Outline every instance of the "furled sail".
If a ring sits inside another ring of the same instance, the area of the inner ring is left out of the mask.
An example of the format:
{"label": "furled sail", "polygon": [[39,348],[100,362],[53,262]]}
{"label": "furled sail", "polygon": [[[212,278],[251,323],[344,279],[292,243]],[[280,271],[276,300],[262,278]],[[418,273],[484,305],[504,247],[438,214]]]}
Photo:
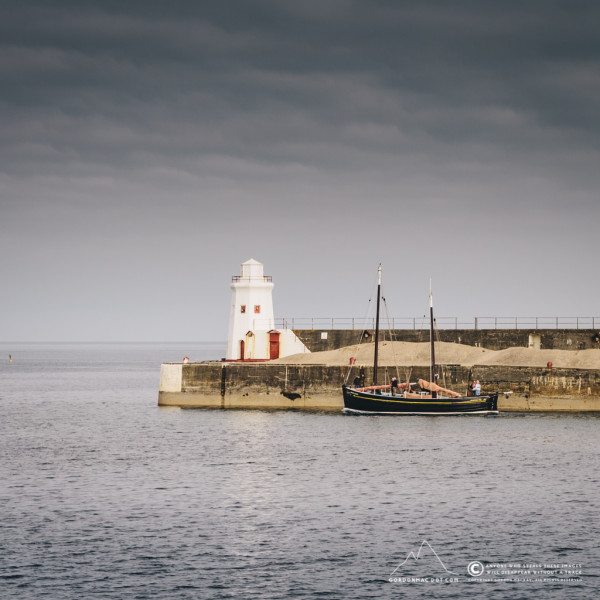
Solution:
{"label": "furled sail", "polygon": [[448,389],[442,387],[432,382],[427,381],[419,378],[418,383],[421,388],[434,392],[443,393],[450,397],[457,398],[461,396],[460,394]]}

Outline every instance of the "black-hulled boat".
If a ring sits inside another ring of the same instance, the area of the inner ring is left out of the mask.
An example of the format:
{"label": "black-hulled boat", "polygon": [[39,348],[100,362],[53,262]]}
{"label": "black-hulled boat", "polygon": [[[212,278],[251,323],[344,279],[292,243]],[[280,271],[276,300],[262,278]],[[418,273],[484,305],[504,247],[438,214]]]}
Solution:
{"label": "black-hulled boat", "polygon": [[430,291],[430,381],[419,380],[418,385],[420,389],[415,392],[409,382],[399,384],[393,387],[389,385],[377,385],[380,301],[381,297],[381,264],[378,269],[378,280],[373,378],[373,385],[369,387],[352,387],[342,386],[344,405],[343,412],[348,414],[417,415],[497,414],[498,393],[472,396],[462,396],[455,392],[441,387],[435,383],[435,349],[433,333],[433,304]]}
{"label": "black-hulled boat", "polygon": [[497,414],[498,393],[488,394],[480,396],[459,396],[455,398],[440,396],[433,398],[429,395],[424,394],[419,398],[406,397],[402,394],[393,397],[388,393],[376,393],[343,386],[344,406],[343,412],[350,414],[413,415],[447,415],[470,414]]}

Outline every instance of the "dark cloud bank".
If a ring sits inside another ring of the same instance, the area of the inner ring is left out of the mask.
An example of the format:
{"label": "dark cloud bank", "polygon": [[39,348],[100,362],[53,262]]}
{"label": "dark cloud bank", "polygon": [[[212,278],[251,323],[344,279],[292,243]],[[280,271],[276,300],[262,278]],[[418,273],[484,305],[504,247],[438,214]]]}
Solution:
{"label": "dark cloud bank", "polygon": [[389,306],[398,317],[422,315],[431,276],[441,315],[598,315],[597,245],[599,222],[599,37],[600,5],[595,2],[424,2],[348,1],[84,2],[0,2],[0,242],[4,298],[0,337],[13,340],[126,340],[223,339],[226,334],[230,276],[250,256],[262,261],[276,283],[276,312],[281,316],[362,316],[378,261],[384,262]]}

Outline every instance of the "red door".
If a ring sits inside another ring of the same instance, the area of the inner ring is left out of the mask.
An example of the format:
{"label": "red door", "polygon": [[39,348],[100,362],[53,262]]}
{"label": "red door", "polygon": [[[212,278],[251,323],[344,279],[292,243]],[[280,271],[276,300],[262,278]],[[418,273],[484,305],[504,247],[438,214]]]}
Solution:
{"label": "red door", "polygon": [[240,359],[243,360],[244,360],[245,347],[245,343],[244,340],[240,340]]}
{"label": "red door", "polygon": [[269,336],[269,340],[270,344],[269,343],[270,352],[269,356],[271,360],[279,358],[279,337],[281,335],[277,332],[270,332]]}

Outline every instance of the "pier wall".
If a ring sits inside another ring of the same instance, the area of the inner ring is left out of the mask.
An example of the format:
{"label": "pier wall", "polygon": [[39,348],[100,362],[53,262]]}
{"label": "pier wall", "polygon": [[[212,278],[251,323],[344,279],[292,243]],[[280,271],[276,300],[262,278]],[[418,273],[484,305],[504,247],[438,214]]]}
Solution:
{"label": "pier wall", "polygon": [[[343,406],[341,388],[349,367],[317,365],[291,365],[264,363],[242,363],[208,362],[187,364],[168,363],[162,364],[158,403],[163,406],[228,408],[255,408],[325,410],[340,410]],[[561,410],[566,411],[600,411],[600,370],[530,368],[532,367],[473,366],[444,366],[446,387],[464,394],[470,381],[479,379],[484,391],[512,391],[513,395],[499,398],[499,410],[528,411]],[[428,377],[428,367],[415,367],[410,370],[410,381]],[[380,367],[380,381],[388,380],[397,373],[395,369]],[[362,367],[367,383],[372,379],[372,367]],[[409,372],[408,367],[399,368],[400,379],[405,379]],[[349,381],[359,374],[360,366],[353,366]]]}
{"label": "pier wall", "polygon": [[[528,347],[533,337],[538,338],[542,349],[576,350],[600,347],[595,339],[599,331],[590,329],[439,329],[439,341],[458,343],[494,350],[500,350],[512,347]],[[358,344],[363,330],[334,330],[309,330],[295,329],[293,333],[313,352],[331,350]],[[393,341],[420,342],[429,341],[429,330],[417,329],[396,329],[391,331]],[[373,342],[374,336],[373,330],[365,330],[368,334],[363,341]],[[386,330],[381,332],[382,339],[390,339],[390,332]]]}

